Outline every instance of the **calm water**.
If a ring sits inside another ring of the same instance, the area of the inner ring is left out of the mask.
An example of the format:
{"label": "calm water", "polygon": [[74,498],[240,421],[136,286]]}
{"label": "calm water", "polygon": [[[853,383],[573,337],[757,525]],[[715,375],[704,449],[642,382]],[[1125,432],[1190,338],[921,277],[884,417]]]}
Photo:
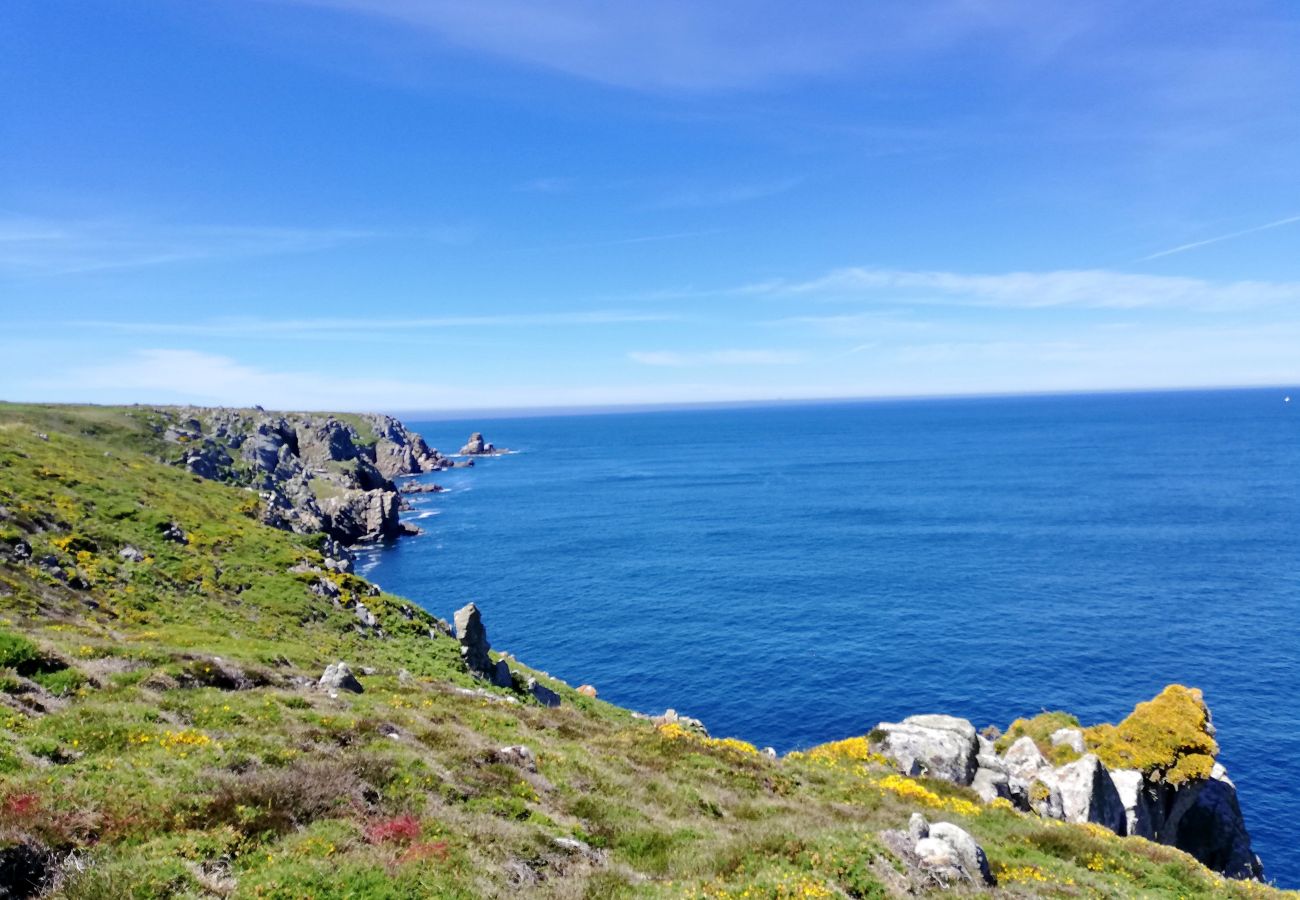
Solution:
{"label": "calm water", "polygon": [[492,643],[572,683],[595,683],[603,699],[651,713],[671,706],[704,720],[712,732],[787,750],[863,732],[879,721],[935,710],[999,725],[1044,708],[1073,710],[1085,723],[1116,720],[1171,681],[1201,686],[1211,704],[1223,751],[1268,875],[1280,884],[1300,887],[1300,857],[1291,838],[1298,824],[1300,739],[1300,401],[1285,405],[1279,391],[1228,392],[895,402],[459,422],[412,422],[434,447],[454,452],[472,429],[520,453],[432,477],[451,492],[414,498],[426,534],[378,552],[362,563],[372,578],[445,617],[470,599],[481,605]]}

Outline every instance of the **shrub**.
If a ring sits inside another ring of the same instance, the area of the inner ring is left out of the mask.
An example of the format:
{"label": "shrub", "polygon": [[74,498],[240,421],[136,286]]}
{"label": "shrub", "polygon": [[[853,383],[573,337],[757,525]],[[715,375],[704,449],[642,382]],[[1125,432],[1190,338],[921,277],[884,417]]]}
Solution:
{"label": "shrub", "polygon": [[1218,749],[1214,738],[1209,713],[1200,690],[1175,684],[1167,686],[1155,699],[1138,704],[1132,713],[1118,725],[1103,724],[1087,729],[1085,735],[1086,744],[1109,768],[1129,768],[1141,770],[1146,776],[1164,780],[1175,785],[1192,780],[1209,778]]}
{"label": "shrub", "polygon": [[1050,743],[1050,735],[1061,728],[1079,728],[1079,721],[1074,715],[1060,711],[1045,711],[1029,719],[1021,718],[1015,720],[1003,735],[996,740],[995,747],[998,753],[1003,753],[1021,737],[1029,736],[1044,754],[1058,764],[1071,761],[1078,756],[1067,748],[1069,758],[1055,759],[1059,755],[1065,755],[1057,753]]}
{"label": "shrub", "polygon": [[6,667],[16,669],[22,674],[39,666],[44,659],[36,645],[26,638],[0,629],[0,667]]}

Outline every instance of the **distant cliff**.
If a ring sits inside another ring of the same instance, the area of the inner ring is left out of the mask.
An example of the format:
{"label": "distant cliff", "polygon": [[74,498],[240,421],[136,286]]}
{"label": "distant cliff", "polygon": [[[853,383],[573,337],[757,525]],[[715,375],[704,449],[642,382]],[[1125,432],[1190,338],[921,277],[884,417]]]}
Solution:
{"label": "distant cliff", "polygon": [[268,413],[260,409],[169,407],[153,409],[152,426],[163,442],[166,460],[202,477],[259,490],[263,505],[260,518],[268,525],[301,533],[323,533],[338,544],[333,555],[343,557],[342,549],[358,543],[391,538],[418,530],[399,521],[402,502],[392,478],[449,468],[457,463],[428,446],[422,437],[391,416],[374,414]]}

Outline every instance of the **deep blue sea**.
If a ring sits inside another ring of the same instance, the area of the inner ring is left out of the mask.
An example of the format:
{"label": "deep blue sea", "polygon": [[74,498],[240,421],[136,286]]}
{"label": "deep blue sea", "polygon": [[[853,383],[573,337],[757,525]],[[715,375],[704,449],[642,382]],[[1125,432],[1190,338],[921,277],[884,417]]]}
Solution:
{"label": "deep blue sea", "polygon": [[1271,880],[1300,887],[1300,853],[1294,841],[1300,797],[1300,400],[1285,405],[1281,390],[1255,390],[853,403],[491,420],[408,422],[443,452],[455,452],[472,429],[519,453],[428,476],[451,490],[413,498],[424,534],[375,552],[362,562],[370,578],[446,617],[470,599],[481,606],[492,644],[575,685],[590,682],[608,701],[655,714],[669,706],[704,720],[711,731],[785,751],[851,735],[913,713],[944,712],[999,726],[1042,709],[1069,709],[1087,723],[1117,720],[1172,681],[1203,687],[1256,844]]}

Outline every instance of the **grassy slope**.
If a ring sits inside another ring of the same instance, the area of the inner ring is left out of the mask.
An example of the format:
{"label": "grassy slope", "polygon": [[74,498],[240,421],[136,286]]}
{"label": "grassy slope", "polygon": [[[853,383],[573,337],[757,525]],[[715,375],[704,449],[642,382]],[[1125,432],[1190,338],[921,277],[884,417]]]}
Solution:
{"label": "grassy slope", "polygon": [[[456,642],[428,635],[429,618],[398,597],[370,595],[361,579],[339,578],[345,598],[360,597],[379,617],[387,637],[359,634],[353,614],[313,594],[290,566],[319,558],[312,539],[264,528],[250,516],[254,495],[157,464],[146,409],[0,407],[0,541],[28,540],[35,560],[52,553],[91,586],[76,591],[29,563],[0,563],[0,664],[0,782],[0,846],[26,841],[74,854],[57,892],[66,897],[267,897],[552,896],[885,896],[902,876],[875,836],[883,828],[903,828],[911,811],[956,822],[977,835],[1001,878],[1000,896],[1163,897],[1283,896],[1262,886],[1226,883],[1175,850],[972,803],[973,795],[948,785],[890,777],[855,740],[774,762],[740,742],[703,740],[674,728],[662,729],[551,681],[565,701],[559,710],[507,701],[508,691],[460,692],[477,684],[460,669]],[[332,698],[307,684],[333,659],[374,668],[363,694]],[[538,756],[536,774],[493,753],[523,743]],[[158,526],[175,521],[190,535],[187,546],[163,540]],[[223,690],[221,673],[235,667],[257,686]],[[128,543],[149,555],[141,564],[122,561],[117,552]],[[591,855],[555,844],[558,837],[574,837],[595,848]]]}

